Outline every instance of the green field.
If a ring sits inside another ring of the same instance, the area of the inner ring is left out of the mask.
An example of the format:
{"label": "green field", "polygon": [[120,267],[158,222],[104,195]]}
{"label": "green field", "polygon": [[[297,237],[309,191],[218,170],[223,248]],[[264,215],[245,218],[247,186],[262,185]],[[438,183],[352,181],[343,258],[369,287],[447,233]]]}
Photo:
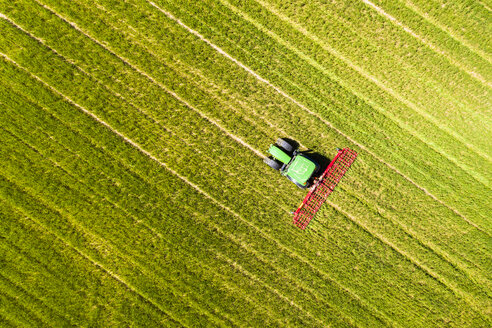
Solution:
{"label": "green field", "polygon": [[[0,327],[223,327],[492,327],[492,21],[492,3],[488,0],[410,1],[243,0],[168,1],[164,0],[0,0]],[[293,226],[291,215],[306,193],[261,162],[269,145],[279,137],[293,138],[304,148],[333,158],[336,147],[350,147],[359,153],[358,159],[305,231]]]}

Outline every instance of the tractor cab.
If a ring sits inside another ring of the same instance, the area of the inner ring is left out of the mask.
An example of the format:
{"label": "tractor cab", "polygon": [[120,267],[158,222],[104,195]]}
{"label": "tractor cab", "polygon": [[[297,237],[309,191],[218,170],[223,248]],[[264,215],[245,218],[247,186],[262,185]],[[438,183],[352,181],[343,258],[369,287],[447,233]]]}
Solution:
{"label": "tractor cab", "polygon": [[270,146],[268,153],[272,156],[265,158],[264,162],[274,169],[280,171],[281,175],[286,177],[299,187],[304,189],[311,185],[311,179],[315,173],[316,174],[319,169],[319,165],[311,159],[305,155],[300,153],[291,143],[284,139],[278,139],[276,144]]}

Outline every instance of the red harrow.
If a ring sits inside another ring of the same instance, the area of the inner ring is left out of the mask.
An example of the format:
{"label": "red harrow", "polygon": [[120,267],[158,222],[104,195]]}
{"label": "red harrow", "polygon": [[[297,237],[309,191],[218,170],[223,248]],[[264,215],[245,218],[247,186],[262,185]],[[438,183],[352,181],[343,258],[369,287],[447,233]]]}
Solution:
{"label": "red harrow", "polygon": [[305,229],[309,223],[314,217],[321,206],[334,189],[351,165],[355,160],[357,156],[356,152],[348,148],[338,149],[338,153],[323,173],[311,187],[309,192],[298,209],[294,212],[293,223],[301,229]]}

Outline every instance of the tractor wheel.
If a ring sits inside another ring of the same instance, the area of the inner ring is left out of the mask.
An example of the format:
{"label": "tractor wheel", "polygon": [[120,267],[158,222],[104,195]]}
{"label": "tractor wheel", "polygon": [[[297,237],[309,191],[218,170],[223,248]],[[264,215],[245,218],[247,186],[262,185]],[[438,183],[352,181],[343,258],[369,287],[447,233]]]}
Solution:
{"label": "tractor wheel", "polygon": [[275,170],[280,170],[280,169],[282,166],[282,164],[276,160],[268,157],[266,157],[265,159],[264,157],[264,162],[269,166]]}
{"label": "tractor wheel", "polygon": [[277,145],[278,145],[288,152],[290,153],[294,151],[295,148],[294,145],[293,145],[286,140],[282,138],[279,138],[277,141]]}

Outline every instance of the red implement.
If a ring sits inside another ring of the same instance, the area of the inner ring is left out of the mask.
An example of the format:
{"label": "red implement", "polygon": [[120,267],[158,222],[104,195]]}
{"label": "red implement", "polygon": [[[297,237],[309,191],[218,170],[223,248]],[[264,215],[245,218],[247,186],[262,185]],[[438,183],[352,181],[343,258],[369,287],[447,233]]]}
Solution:
{"label": "red implement", "polygon": [[300,206],[299,207],[294,214],[293,223],[301,229],[305,229],[309,223],[314,217],[321,206],[334,189],[351,165],[355,160],[357,156],[356,152],[348,148],[338,150],[338,153],[318,180],[314,184]]}

